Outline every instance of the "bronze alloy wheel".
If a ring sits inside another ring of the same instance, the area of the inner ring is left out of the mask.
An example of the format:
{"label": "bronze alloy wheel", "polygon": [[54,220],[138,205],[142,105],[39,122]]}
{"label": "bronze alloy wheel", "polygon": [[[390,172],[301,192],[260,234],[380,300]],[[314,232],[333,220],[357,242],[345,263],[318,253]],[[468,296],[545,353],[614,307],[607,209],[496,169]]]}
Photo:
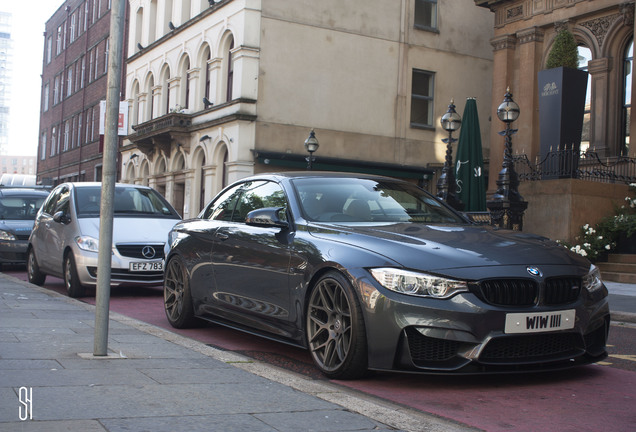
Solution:
{"label": "bronze alloy wheel", "polygon": [[197,323],[193,311],[192,300],[189,288],[189,281],[183,261],[180,257],[174,256],[168,261],[165,272],[164,279],[164,305],[167,318],[172,326],[176,328],[188,328],[193,326]]}
{"label": "bronze alloy wheel", "polygon": [[323,373],[332,378],[343,379],[348,379],[360,377],[366,372],[367,360],[366,340],[363,320],[359,306],[350,284],[342,275],[336,272],[329,272],[316,283],[309,301],[307,319],[307,333],[311,355],[315,363]]}

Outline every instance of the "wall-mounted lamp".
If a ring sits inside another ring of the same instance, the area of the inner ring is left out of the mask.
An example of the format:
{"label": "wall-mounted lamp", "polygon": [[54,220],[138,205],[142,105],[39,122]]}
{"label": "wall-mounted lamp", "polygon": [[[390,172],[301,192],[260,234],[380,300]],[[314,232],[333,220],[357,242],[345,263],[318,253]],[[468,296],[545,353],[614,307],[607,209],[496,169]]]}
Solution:
{"label": "wall-mounted lamp", "polygon": [[169,21],[168,26],[171,31],[175,30],[176,28],[174,24],[173,25],[172,21]]}
{"label": "wall-mounted lamp", "polygon": [[205,142],[203,141],[208,140],[211,138],[207,135],[203,135],[199,140],[201,142]]}
{"label": "wall-mounted lamp", "polygon": [[144,49],[143,45],[141,43],[137,43],[137,47],[140,51]]}
{"label": "wall-mounted lamp", "polygon": [[204,109],[208,109],[209,107],[213,105],[213,101],[212,103],[207,97],[203,97]]}

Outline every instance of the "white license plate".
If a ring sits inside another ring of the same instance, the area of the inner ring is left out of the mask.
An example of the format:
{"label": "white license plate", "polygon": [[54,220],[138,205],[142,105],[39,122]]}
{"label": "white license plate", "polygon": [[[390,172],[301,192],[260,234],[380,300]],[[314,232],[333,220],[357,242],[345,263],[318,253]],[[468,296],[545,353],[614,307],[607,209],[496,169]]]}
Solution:
{"label": "white license plate", "polygon": [[574,328],[576,310],[565,310],[563,311],[533,313],[510,313],[506,315],[505,330],[505,334],[545,332],[562,330]]}
{"label": "white license plate", "polygon": [[163,261],[155,261],[153,262],[133,262],[129,263],[129,270],[132,272],[157,271],[163,271]]}

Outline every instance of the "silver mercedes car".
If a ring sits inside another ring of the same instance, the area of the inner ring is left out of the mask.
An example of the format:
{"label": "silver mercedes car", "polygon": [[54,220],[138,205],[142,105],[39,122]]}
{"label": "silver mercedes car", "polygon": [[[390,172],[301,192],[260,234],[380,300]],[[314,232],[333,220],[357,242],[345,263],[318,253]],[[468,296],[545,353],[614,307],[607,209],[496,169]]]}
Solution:
{"label": "silver mercedes car", "polygon": [[[101,183],[65,183],[56,187],[50,194],[37,214],[34,227],[29,240],[27,255],[27,269],[29,282],[39,285],[43,284],[47,275],[63,277],[69,297],[76,297],[84,295],[86,287],[96,287],[100,215]],[[128,285],[159,285],[163,279],[164,249],[168,234],[173,225],[181,219],[175,209],[156,191],[150,187],[128,184],[117,184],[115,188],[111,278],[111,286]]]}

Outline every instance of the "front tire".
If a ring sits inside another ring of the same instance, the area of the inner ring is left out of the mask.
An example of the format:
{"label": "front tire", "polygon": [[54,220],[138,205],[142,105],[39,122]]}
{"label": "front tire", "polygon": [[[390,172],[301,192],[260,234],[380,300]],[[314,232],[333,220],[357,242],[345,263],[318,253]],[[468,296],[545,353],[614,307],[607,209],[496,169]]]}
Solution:
{"label": "front tire", "polygon": [[72,253],[67,253],[67,254],[64,260],[64,281],[68,296],[74,298],[82,297],[85,293],[85,288],[81,284],[79,280],[75,263]]}
{"label": "front tire", "polygon": [[310,351],[313,361],[323,374],[332,379],[354,379],[362,377],[367,373],[368,361],[366,333],[364,321],[360,305],[350,282],[340,273],[332,271],[321,277],[316,283],[310,295],[307,311],[306,333]]}
{"label": "front tire", "polygon": [[40,271],[35,254],[33,248],[28,249],[27,262],[27,269],[28,279],[30,283],[41,286],[45,283],[46,275]]}
{"label": "front tire", "polygon": [[167,262],[164,278],[164,307],[167,319],[172,327],[180,329],[195,327],[198,323],[198,321],[194,314],[193,302],[190,290],[190,282],[183,259],[178,256],[174,256]]}

